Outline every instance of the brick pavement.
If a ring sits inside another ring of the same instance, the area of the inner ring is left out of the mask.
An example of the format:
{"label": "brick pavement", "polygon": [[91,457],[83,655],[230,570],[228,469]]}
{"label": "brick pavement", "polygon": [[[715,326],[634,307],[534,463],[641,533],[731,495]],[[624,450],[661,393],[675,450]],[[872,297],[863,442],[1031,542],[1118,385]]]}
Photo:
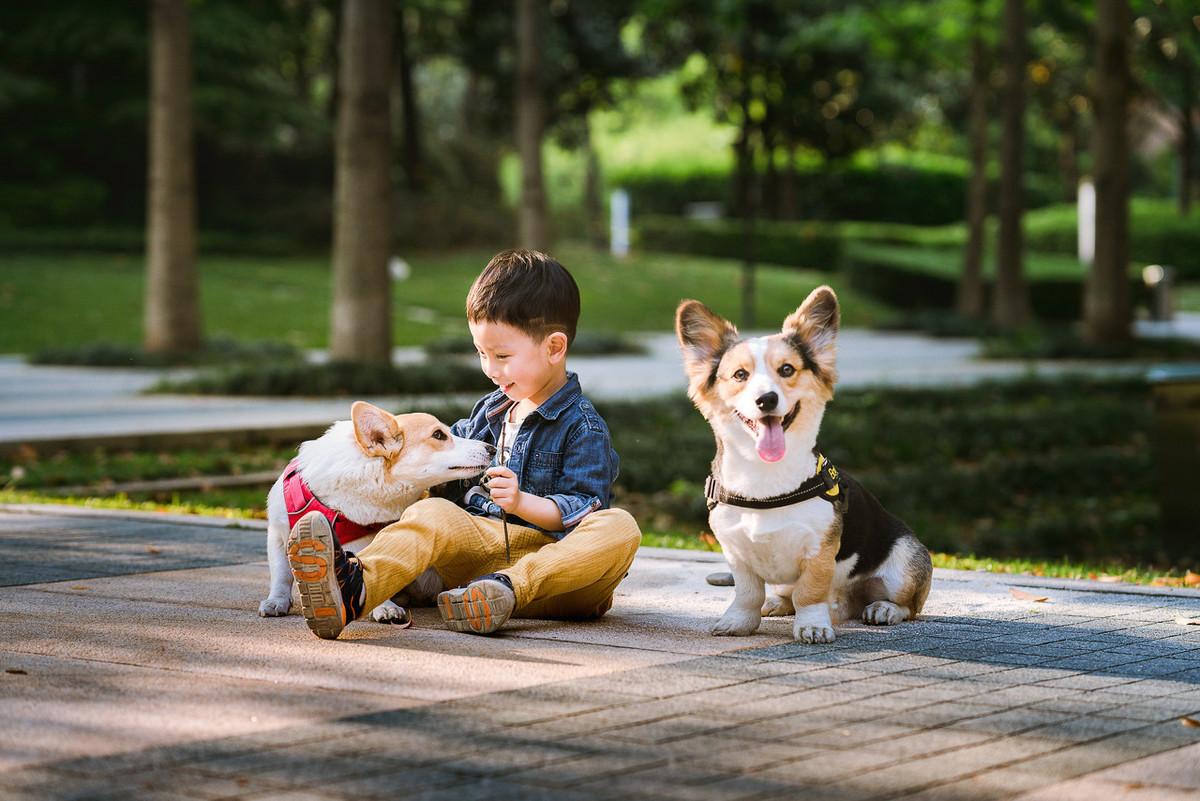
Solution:
{"label": "brick pavement", "polygon": [[[500,638],[476,638],[439,631],[432,610],[419,610],[414,630],[357,623],[347,643],[311,640],[297,618],[262,622],[253,613],[265,581],[258,533],[105,518],[32,517],[0,513],[0,623],[7,631],[1,651],[0,797],[16,799],[416,798],[427,799],[732,799],[812,797],[826,799],[1170,799],[1200,796],[1200,731],[1180,721],[1200,714],[1200,628],[1176,621],[1200,617],[1200,593],[1117,590],[1111,585],[939,571],[923,620],[891,628],[844,625],[831,646],[804,646],[788,641],[785,620],[768,620],[761,635],[721,640],[702,633],[727,601],[729,590],[704,586],[705,557],[649,551],[639,557],[610,618],[591,626],[520,622]],[[1036,587],[1047,603],[1020,602],[1007,592],[1010,586]],[[58,529],[70,541],[70,558],[40,546]]]}

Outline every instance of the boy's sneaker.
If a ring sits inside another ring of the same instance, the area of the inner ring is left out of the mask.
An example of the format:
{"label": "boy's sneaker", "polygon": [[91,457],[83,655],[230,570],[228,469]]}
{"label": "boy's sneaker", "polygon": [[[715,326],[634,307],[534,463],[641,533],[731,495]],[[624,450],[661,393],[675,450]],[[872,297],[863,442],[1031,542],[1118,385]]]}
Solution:
{"label": "boy's sneaker", "polygon": [[491,634],[506,622],[516,606],[516,598],[508,577],[502,574],[491,574],[476,579],[465,586],[442,592],[437,599],[439,612],[447,627],[454,631],[482,634]]}
{"label": "boy's sneaker", "polygon": [[289,562],[298,587],[306,623],[317,636],[326,639],[335,639],[347,624],[360,616],[362,611],[363,580],[361,567],[357,559],[346,555],[337,540],[326,517],[321,512],[313,511],[304,515],[291,530],[287,545]]}

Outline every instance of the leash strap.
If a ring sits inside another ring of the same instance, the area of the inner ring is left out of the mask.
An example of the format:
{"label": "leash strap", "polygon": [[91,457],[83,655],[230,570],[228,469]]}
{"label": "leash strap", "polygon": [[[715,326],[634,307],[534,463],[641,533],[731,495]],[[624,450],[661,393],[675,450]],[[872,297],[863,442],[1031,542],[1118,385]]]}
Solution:
{"label": "leash strap", "polygon": [[779,508],[802,502],[813,498],[820,497],[831,503],[836,503],[840,495],[840,475],[836,467],[822,454],[818,454],[817,473],[806,480],[796,489],[790,492],[764,498],[748,498],[725,490],[713,475],[708,476],[705,483],[705,494],[707,506],[710,511],[720,503],[745,508],[760,509]]}
{"label": "leash strap", "polygon": [[[501,517],[505,544],[506,560],[506,564],[512,564],[511,555],[510,542],[506,511],[501,508]],[[506,418],[502,423],[499,442],[499,457],[504,459],[506,466],[507,460],[504,447],[508,426],[508,422]]]}

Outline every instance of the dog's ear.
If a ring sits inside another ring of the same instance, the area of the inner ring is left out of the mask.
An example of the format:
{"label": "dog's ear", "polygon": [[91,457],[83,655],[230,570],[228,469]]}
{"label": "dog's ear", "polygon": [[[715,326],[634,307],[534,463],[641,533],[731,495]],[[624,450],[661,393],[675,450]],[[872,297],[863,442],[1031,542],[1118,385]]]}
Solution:
{"label": "dog's ear", "polygon": [[370,457],[395,457],[404,447],[404,434],[394,416],[387,412],[367,402],[358,401],[353,404],[351,415],[356,441],[363,453]]}
{"label": "dog's ear", "polygon": [[782,329],[784,334],[796,340],[796,344],[812,359],[818,369],[817,373],[831,384],[836,380],[836,340],[840,324],[839,305],[834,291],[828,286],[820,286],[812,291],[803,303],[784,321]]}
{"label": "dog's ear", "polygon": [[713,374],[722,355],[738,338],[737,328],[697,300],[685,300],[678,306],[676,314],[676,334],[682,350],[685,369],[693,381],[702,378],[707,382]]}

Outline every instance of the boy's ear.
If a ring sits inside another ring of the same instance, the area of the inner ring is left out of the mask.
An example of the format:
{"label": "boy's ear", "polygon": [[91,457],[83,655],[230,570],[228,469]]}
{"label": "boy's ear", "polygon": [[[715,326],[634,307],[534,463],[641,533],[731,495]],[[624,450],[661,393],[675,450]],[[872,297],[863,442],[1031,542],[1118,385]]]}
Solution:
{"label": "boy's ear", "polygon": [[783,322],[782,332],[794,340],[798,347],[809,354],[823,376],[829,379],[831,384],[835,376],[836,354],[836,340],[840,324],[840,314],[838,301],[834,292],[829,286],[820,286],[812,291],[803,303]]}
{"label": "boy's ear", "polygon": [[547,335],[543,344],[547,349],[547,355],[551,363],[557,363],[565,358],[568,350],[569,342],[565,333],[560,331],[556,331]]}
{"label": "boy's ear", "polygon": [[391,414],[367,402],[359,401],[353,404],[351,415],[356,441],[363,453],[369,457],[395,458],[404,447],[404,434],[396,418]]}
{"label": "boy's ear", "polygon": [[678,307],[676,314],[676,334],[682,350],[685,369],[693,384],[699,379],[707,381],[714,372],[723,354],[730,346],[738,341],[738,332],[735,326],[715,313],[698,300],[683,300]]}

